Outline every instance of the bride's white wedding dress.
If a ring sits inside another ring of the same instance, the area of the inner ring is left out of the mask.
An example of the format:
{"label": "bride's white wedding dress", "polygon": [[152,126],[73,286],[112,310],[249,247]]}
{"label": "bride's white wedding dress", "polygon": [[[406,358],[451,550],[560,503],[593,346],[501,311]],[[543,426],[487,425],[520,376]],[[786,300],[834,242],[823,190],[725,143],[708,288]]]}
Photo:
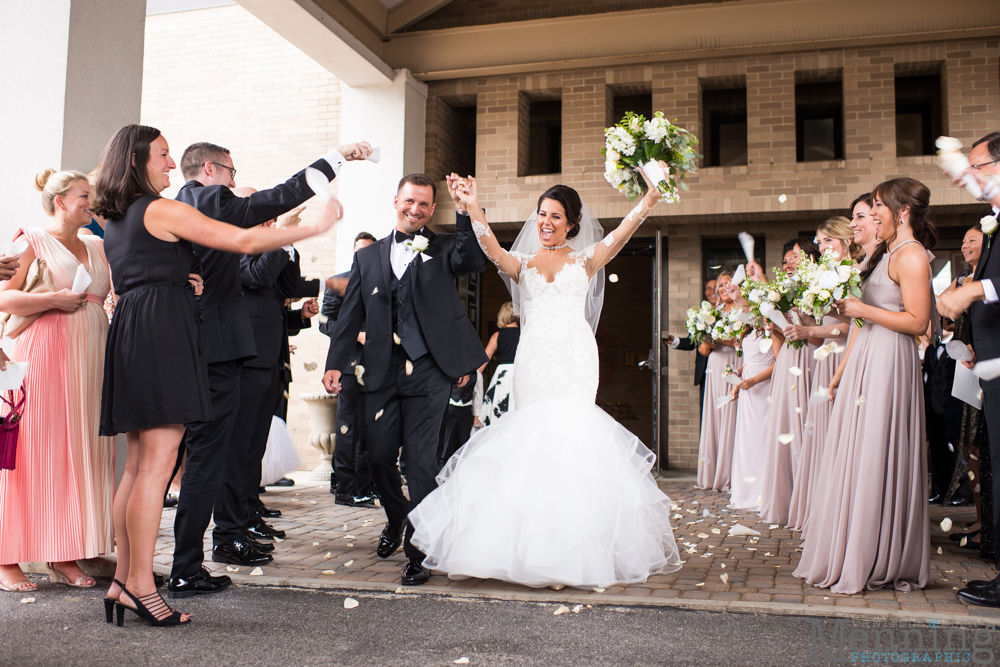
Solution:
{"label": "bride's white wedding dress", "polygon": [[517,408],[496,424],[479,431],[448,462],[437,478],[439,486],[408,515],[416,530],[411,541],[427,555],[423,565],[455,577],[495,578],[536,587],[555,585],[598,587],[643,581],[652,573],[676,571],[681,564],[669,521],[671,501],[658,488],[649,471],[656,457],[633,435],[595,405],[599,376],[598,351],[593,332],[583,313],[589,282],[585,260],[593,255],[593,246],[572,254],[551,282],[527,263],[533,258],[511,253],[521,262],[518,281],[522,302],[523,325],[514,368],[514,401]]}

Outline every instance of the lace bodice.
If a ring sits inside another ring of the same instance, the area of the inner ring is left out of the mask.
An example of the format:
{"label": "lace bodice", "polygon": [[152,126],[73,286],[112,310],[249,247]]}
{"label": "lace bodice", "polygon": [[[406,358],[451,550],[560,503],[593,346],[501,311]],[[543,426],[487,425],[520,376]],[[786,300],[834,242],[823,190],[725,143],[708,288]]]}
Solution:
{"label": "lace bodice", "polygon": [[592,254],[592,248],[569,254],[569,260],[555,275],[551,283],[535,268],[529,266],[532,256],[515,255],[520,263],[518,286],[522,301],[523,324],[514,367],[514,399],[518,408],[554,397],[575,398],[594,404],[599,380],[599,366],[597,346],[592,330],[584,315],[586,297],[590,283],[586,269],[586,258]]}

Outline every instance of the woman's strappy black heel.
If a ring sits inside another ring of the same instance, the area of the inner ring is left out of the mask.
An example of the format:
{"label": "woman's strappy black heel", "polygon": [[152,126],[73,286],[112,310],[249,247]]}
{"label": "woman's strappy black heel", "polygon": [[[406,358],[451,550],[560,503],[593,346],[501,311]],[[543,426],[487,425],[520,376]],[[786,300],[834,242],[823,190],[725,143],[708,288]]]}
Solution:
{"label": "woman's strappy black heel", "polygon": [[[115,602],[114,606],[116,613],[118,627],[124,626],[124,615],[126,608],[132,611],[155,627],[167,627],[190,624],[190,618],[181,621],[183,614],[170,608],[157,591],[146,596],[138,597],[127,591],[123,584],[115,580],[122,590],[123,594],[127,595],[136,605],[135,609],[126,606],[120,600]],[[163,618],[157,618],[155,613],[161,613],[165,609],[169,609],[171,613]]]}

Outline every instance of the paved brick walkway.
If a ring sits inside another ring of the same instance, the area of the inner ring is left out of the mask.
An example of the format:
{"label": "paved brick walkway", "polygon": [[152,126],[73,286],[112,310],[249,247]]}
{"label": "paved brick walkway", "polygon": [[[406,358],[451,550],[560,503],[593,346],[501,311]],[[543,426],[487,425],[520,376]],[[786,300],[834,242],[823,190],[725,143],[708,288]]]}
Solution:
{"label": "paved brick walkway", "polygon": [[[547,599],[592,600],[596,603],[667,604],[690,607],[806,614],[859,615],[913,619],[932,618],[979,623],[1000,618],[1000,610],[964,605],[954,593],[965,581],[995,577],[992,565],[973,552],[950,541],[938,525],[948,515],[957,528],[974,519],[974,509],[932,507],[932,554],[930,582],[924,591],[871,591],[849,596],[818,589],[792,576],[801,554],[798,532],[758,522],[754,514],[727,510],[727,495],[693,488],[693,479],[662,479],[659,484],[675,504],[672,523],[685,563],[677,573],[651,576],[646,583],[612,587],[602,592],[567,589],[559,593],[491,580],[453,581],[435,574],[427,586],[405,592]],[[261,576],[249,576],[251,567],[229,572],[238,582],[346,589],[397,590],[404,559],[402,551],[383,561],[373,553],[385,519],[382,510],[351,508],[335,505],[327,486],[303,484],[304,472],[297,487],[269,490],[264,499],[269,506],[284,512],[274,525],[287,531],[286,539],[276,544],[275,561],[262,569]],[[168,566],[173,547],[172,532],[174,510],[165,510],[155,557],[157,564]],[[727,530],[736,522],[762,533],[759,537],[729,536]],[[210,536],[206,540],[207,566],[214,571],[227,571],[227,565],[210,562]]]}

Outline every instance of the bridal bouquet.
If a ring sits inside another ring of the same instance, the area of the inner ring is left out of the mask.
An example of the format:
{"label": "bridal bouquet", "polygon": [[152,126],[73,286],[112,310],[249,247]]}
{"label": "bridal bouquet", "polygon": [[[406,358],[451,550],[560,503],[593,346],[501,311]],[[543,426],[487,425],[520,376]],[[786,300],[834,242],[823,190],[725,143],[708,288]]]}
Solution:
{"label": "bridal bouquet", "polygon": [[[735,340],[739,339],[743,332],[745,327],[745,323],[740,316],[743,315],[742,309],[738,308],[733,308],[727,313],[721,313],[712,328],[711,336],[714,341],[722,341]],[[742,356],[742,350],[738,347],[736,347],[737,356]]]}
{"label": "bridal bouquet", "polygon": [[[807,313],[813,314],[817,322],[821,322],[824,315],[830,312],[834,301],[842,299],[850,294],[857,298],[861,297],[860,283],[861,279],[860,271],[852,259],[837,259],[832,250],[827,250],[817,263],[810,258],[804,258],[798,266],[796,274],[803,288],[795,300],[795,305]],[[859,327],[864,326],[864,320],[857,318],[853,321]]]}
{"label": "bridal bouquet", "polygon": [[702,343],[706,334],[711,335],[712,328],[720,317],[720,313],[711,303],[707,301],[702,301],[699,309],[691,308],[687,310],[687,314],[686,327],[692,343],[697,346]]}
{"label": "bridal bouquet", "polygon": [[[689,189],[684,180],[698,168],[694,162],[702,156],[693,149],[698,140],[687,131],[670,123],[658,110],[648,121],[643,115],[628,112],[620,123],[605,130],[606,146],[601,152],[606,158],[605,179],[631,200],[646,193],[646,184],[637,170],[641,169],[663,195],[665,201],[672,203],[679,200],[678,188]],[[658,163],[662,159],[668,166],[665,174]]]}

